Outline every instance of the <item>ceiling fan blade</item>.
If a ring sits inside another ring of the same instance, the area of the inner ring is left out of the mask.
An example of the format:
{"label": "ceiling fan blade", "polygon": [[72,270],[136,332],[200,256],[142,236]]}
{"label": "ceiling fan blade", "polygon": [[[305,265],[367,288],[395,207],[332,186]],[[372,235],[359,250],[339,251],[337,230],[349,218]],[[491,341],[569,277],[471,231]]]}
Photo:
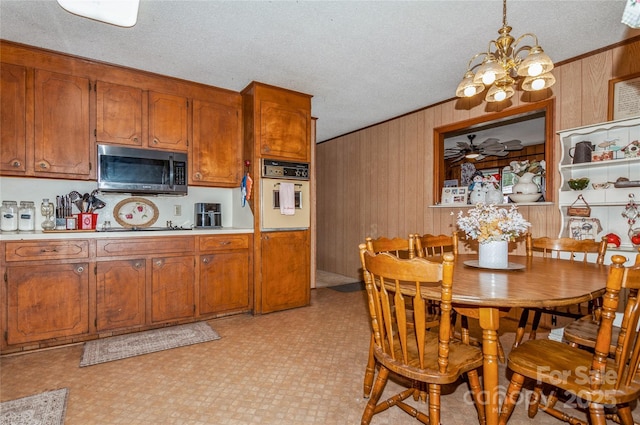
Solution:
{"label": "ceiling fan blade", "polygon": [[493,155],[503,157],[508,155],[509,153],[509,152],[502,150],[504,151],[495,152],[490,154]]}
{"label": "ceiling fan blade", "polygon": [[481,160],[485,158],[488,155],[484,154],[479,154],[481,155],[478,155],[475,159],[476,162]]}
{"label": "ceiling fan blade", "polygon": [[487,139],[478,145],[478,147],[482,148],[493,145],[498,144],[499,144],[499,139],[493,138],[489,138]]}
{"label": "ceiling fan blade", "polygon": [[457,142],[457,146],[461,149],[463,149],[467,150],[471,149],[471,148],[468,142]]}
{"label": "ceiling fan blade", "polygon": [[503,144],[505,149],[508,150],[519,150],[523,149],[522,141],[518,140],[511,140],[501,143]]}

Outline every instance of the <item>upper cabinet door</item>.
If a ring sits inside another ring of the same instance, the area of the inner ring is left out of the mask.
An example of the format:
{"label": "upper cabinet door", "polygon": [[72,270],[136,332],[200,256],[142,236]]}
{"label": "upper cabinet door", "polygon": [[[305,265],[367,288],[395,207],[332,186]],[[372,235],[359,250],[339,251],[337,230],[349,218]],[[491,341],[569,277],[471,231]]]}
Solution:
{"label": "upper cabinet door", "polygon": [[242,176],[242,133],[241,104],[238,96],[238,101],[234,104],[228,104],[209,102],[196,99],[193,102],[193,138],[190,159],[192,171],[190,175],[189,184],[209,186],[236,187],[240,185]]}
{"label": "upper cabinet door", "polygon": [[310,111],[307,109],[292,107],[283,102],[275,102],[264,100],[260,102],[261,139],[260,148],[262,156],[270,158],[272,157],[299,160],[307,162],[310,160]]}
{"label": "upper cabinet door", "polygon": [[0,68],[0,169],[4,174],[24,174],[26,170],[27,151],[26,136],[26,69],[21,66],[1,63]]}
{"label": "upper cabinet door", "polygon": [[86,78],[40,70],[35,71],[35,128],[34,141],[35,175],[46,175],[50,177],[63,177],[88,178],[91,171],[91,152],[93,152],[89,126],[89,101],[90,81]]}
{"label": "upper cabinet door", "polygon": [[143,140],[142,117],[143,111],[142,106],[143,98],[141,89],[132,87],[98,81],[96,85],[97,118],[96,125],[96,139],[98,143],[109,143],[134,146],[141,146],[147,142]]}
{"label": "upper cabinet door", "polygon": [[164,149],[176,151],[187,151],[188,145],[188,103],[186,98],[178,96],[153,92],[149,92],[149,146],[153,148]]}

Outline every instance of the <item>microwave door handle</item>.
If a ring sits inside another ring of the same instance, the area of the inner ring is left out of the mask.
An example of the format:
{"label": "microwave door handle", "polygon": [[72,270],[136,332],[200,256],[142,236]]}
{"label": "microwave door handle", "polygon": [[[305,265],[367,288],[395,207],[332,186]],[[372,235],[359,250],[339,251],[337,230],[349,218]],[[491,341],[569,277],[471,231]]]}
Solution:
{"label": "microwave door handle", "polygon": [[174,172],[174,164],[173,155],[169,155],[169,186],[172,190],[174,186],[174,177],[175,179]]}

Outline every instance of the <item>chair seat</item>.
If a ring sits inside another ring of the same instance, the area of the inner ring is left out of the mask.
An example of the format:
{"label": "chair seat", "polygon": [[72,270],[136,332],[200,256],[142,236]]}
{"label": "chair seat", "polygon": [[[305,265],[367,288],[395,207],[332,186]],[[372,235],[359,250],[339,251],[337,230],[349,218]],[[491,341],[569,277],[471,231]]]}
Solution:
{"label": "chair seat", "polygon": [[[564,338],[568,343],[590,348],[594,348],[597,336],[599,325],[597,321],[593,320],[592,316],[589,315],[572,322],[564,328]],[[609,350],[611,355],[615,354],[617,340],[621,329],[615,325],[612,329],[612,335],[610,348]]]}
{"label": "chair seat", "polygon": [[418,355],[414,336],[409,338],[413,340],[409,343],[408,358],[408,366],[400,361],[402,357],[402,352],[397,343],[394,353],[396,360],[382,351],[379,347],[375,347],[374,354],[377,360],[391,371],[401,374],[417,381],[441,384],[448,384],[456,381],[460,375],[468,371],[481,367],[483,363],[483,356],[480,349],[457,340],[451,340],[449,344],[449,361],[446,372],[442,373],[439,371],[438,356],[438,343],[437,334],[431,337],[427,337],[425,344],[425,369],[420,368]]}
{"label": "chair seat", "polygon": [[[611,377],[615,375],[616,367],[614,359],[607,359],[602,387],[597,390],[589,390],[589,385],[584,384],[589,382],[589,373],[593,360],[593,354],[585,350],[573,347],[563,343],[551,340],[529,340],[511,351],[508,358],[508,367],[515,372],[527,376],[534,376],[541,382],[555,386],[574,394],[578,393],[581,399],[600,404],[611,404],[628,403],[636,399],[640,394],[640,382],[637,378],[627,387],[617,390],[613,387],[618,380]],[[567,364],[571,364],[573,369],[567,370]]]}

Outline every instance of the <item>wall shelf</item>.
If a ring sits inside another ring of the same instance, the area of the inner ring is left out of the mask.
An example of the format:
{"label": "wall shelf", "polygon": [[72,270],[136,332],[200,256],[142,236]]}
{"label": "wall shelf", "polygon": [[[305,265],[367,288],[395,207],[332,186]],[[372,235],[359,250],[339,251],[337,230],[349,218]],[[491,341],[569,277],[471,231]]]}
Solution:
{"label": "wall shelf", "polygon": [[[562,219],[558,237],[572,237],[579,239],[593,233],[578,233],[574,223],[573,232],[569,227],[570,219],[579,217],[570,217],[567,210],[577,199],[580,194],[591,208],[590,218],[598,219],[602,228],[595,238],[600,238],[609,233],[614,233],[621,237],[622,245],[615,251],[632,252],[636,250],[628,237],[629,225],[622,213],[632,193],[636,202],[640,202],[640,187],[615,188],[613,184],[617,179],[622,177],[632,181],[640,180],[640,156],[630,157],[620,150],[632,142],[640,139],[640,117],[614,121],[560,131],[560,148],[561,157],[558,166],[560,177],[558,204]],[[588,162],[573,164],[573,159],[570,154],[577,143],[588,141],[595,146],[596,151],[604,150],[601,145],[614,141],[617,148],[613,153],[614,159],[603,161]],[[590,178],[589,186],[584,190],[579,191],[571,190],[568,185],[569,180],[583,177]],[[592,183],[605,183],[610,181],[611,185],[608,189],[593,189]]]}

